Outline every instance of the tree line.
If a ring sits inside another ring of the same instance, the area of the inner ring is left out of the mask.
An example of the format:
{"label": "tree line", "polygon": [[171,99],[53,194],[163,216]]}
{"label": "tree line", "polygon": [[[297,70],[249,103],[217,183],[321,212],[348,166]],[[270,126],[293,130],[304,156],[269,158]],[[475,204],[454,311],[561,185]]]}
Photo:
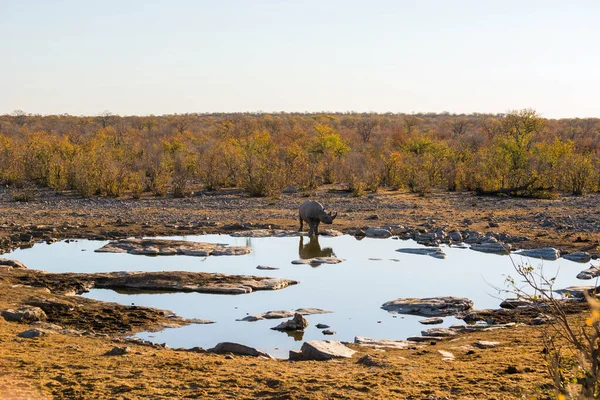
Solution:
{"label": "tree line", "polygon": [[155,116],[120,116],[105,112],[97,116],[33,115],[20,111],[0,116],[0,184],[18,187],[47,187],[57,191],[72,190],[83,196],[131,196],[138,198],[147,192],[157,195],[188,196],[194,189],[215,190],[226,187],[239,187],[251,196],[275,196],[291,185],[301,191],[310,191],[324,184],[339,183],[356,195],[382,188],[405,189],[424,195],[436,188],[452,191],[466,190],[480,193],[535,197],[550,197],[560,192],[580,195],[598,190],[600,182],[600,118],[544,119],[533,109],[522,109],[500,114],[457,114],[443,113],[412,114],[340,113],[248,113],[182,114]]}

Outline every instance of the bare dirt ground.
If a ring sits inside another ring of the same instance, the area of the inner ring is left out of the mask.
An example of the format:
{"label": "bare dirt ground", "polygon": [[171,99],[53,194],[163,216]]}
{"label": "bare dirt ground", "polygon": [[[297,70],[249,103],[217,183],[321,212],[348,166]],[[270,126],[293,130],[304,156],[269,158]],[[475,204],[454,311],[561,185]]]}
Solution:
{"label": "bare dirt ground", "polygon": [[[542,328],[524,325],[511,329],[463,334],[457,338],[411,350],[378,350],[352,347],[359,352],[351,359],[326,362],[295,362],[209,354],[201,351],[167,349],[129,343],[127,354],[115,356],[104,355],[116,345],[124,346],[118,329],[97,330],[103,334],[90,335],[48,334],[32,340],[16,336],[31,327],[0,318],[0,398],[12,399],[63,398],[115,399],[154,398],[249,398],[316,399],[344,398],[461,399],[545,398],[551,395],[543,361]],[[298,229],[297,208],[307,198],[300,194],[285,194],[277,199],[249,198],[232,189],[213,193],[204,193],[185,199],[144,197],[140,200],[99,198],[83,199],[67,194],[59,195],[40,191],[31,202],[13,203],[10,192],[0,190],[0,242],[5,250],[40,239],[125,237],[129,236],[227,232],[250,227]],[[595,253],[600,237],[600,195],[595,194],[583,197],[563,197],[553,200],[535,200],[476,196],[469,193],[434,193],[425,198],[405,192],[381,192],[358,199],[334,188],[325,188],[311,197],[340,212],[332,227],[341,230],[387,225],[490,231],[528,237],[519,247],[554,246],[566,251],[585,250]],[[0,271],[0,309],[13,308],[37,298],[68,302],[74,297],[51,293],[47,289],[16,285],[17,281]],[[104,309],[118,310],[120,317],[102,322],[135,331],[164,323],[166,317],[138,310],[129,311],[117,305],[86,301],[85,310],[97,309],[97,316],[106,317]],[[499,347],[487,349],[467,348],[478,340],[500,341]],[[365,354],[370,354],[379,364],[369,367],[357,362]],[[96,318],[87,312],[79,328],[84,329]],[[444,361],[438,350],[450,351],[456,358],[451,361]],[[78,328],[76,316],[69,312],[69,328]]]}

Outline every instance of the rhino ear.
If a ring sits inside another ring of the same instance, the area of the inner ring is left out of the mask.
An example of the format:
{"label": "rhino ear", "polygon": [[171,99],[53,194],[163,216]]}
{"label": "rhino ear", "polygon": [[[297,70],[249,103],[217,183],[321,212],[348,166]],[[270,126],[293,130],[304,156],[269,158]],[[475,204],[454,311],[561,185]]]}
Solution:
{"label": "rhino ear", "polygon": [[337,211],[334,211],[329,214],[333,217],[332,218],[338,217],[337,216]]}

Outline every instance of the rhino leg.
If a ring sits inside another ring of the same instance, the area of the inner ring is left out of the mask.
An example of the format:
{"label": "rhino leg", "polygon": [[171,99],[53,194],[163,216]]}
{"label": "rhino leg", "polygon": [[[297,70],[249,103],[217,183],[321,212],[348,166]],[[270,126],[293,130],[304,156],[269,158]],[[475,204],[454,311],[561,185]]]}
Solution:
{"label": "rhino leg", "polygon": [[299,218],[300,226],[299,231],[302,232],[303,228],[303,220],[301,216]]}
{"label": "rhino leg", "polygon": [[319,235],[318,231],[319,223],[320,225],[320,220],[316,220],[314,223],[314,236],[318,236]]}

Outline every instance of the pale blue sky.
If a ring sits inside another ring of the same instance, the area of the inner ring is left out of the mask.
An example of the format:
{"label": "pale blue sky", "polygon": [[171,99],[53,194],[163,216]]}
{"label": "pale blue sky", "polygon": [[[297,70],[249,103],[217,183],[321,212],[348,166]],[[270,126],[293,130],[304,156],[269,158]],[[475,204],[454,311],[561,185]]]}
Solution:
{"label": "pale blue sky", "polygon": [[531,106],[547,117],[600,117],[600,1],[585,1],[387,0],[371,1],[257,0],[233,1],[155,0],[0,0],[0,114],[19,109],[32,113],[51,114],[95,115],[107,110],[122,115],[225,111],[280,111],[475,112],[501,112]]}

